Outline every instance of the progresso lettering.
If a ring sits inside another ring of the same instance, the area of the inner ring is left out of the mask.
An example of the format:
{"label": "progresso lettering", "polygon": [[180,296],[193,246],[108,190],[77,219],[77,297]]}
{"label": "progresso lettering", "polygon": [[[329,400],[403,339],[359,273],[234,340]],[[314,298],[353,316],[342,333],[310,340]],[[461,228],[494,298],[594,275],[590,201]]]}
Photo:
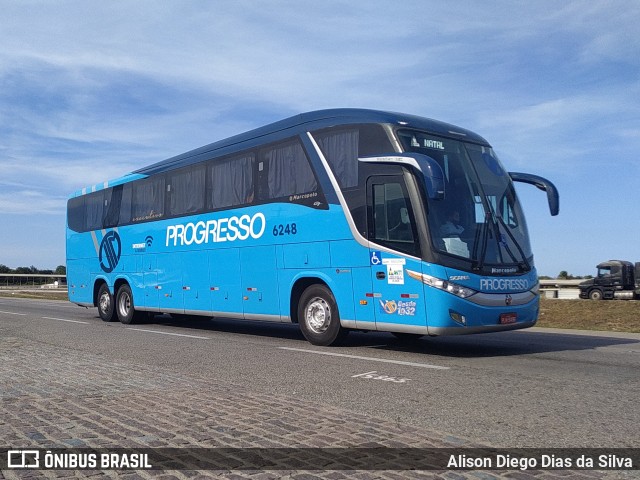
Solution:
{"label": "progresso lettering", "polygon": [[488,291],[508,291],[519,290],[523,291],[529,289],[529,281],[526,279],[494,279],[482,278],[480,281],[480,286],[481,290]]}
{"label": "progresso lettering", "polygon": [[194,244],[204,244],[240,240],[245,240],[250,237],[256,239],[260,238],[263,234],[266,228],[266,220],[264,214],[259,212],[251,216],[245,214],[239,217],[235,216],[205,221],[200,221],[196,223],[179,224],[168,226],[166,232],[166,246],[186,246]]}

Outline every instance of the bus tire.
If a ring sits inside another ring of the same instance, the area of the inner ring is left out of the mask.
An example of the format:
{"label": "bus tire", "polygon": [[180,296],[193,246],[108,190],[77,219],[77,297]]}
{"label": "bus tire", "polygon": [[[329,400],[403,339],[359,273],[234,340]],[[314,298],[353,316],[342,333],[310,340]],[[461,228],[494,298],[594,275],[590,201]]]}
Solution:
{"label": "bus tire", "polygon": [[98,292],[97,299],[97,306],[99,315],[102,320],[106,322],[112,322],[116,320],[115,311],[114,298],[105,282],[100,287]]}
{"label": "bus tire", "polygon": [[329,346],[339,341],[346,335],[347,331],[341,327],[339,314],[336,301],[330,289],[324,285],[315,284],[310,286],[305,289],[300,298],[298,305],[298,318],[301,330],[304,336],[311,344],[321,346]]}
{"label": "bus tire", "polygon": [[124,284],[119,287],[116,297],[115,308],[119,321],[124,324],[130,324],[135,323],[139,316],[135,310],[133,296],[131,289],[128,284]]}

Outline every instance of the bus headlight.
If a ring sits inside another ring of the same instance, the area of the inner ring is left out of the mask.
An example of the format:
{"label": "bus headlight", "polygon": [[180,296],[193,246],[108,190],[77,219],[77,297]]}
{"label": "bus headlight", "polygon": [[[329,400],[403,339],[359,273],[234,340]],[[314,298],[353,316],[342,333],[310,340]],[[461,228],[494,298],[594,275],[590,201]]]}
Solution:
{"label": "bus headlight", "polygon": [[444,280],[432,276],[411,271],[406,272],[413,278],[417,279],[430,286],[447,292],[462,298],[467,298],[477,293],[475,290]]}

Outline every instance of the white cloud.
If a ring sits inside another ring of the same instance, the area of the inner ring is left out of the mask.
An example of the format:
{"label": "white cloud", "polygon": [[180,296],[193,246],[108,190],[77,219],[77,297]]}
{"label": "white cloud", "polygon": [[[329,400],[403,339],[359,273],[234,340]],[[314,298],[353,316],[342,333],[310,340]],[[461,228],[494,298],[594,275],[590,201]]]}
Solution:
{"label": "white cloud", "polygon": [[52,196],[38,191],[26,190],[19,190],[11,192],[0,192],[0,210],[5,215],[19,215],[42,214],[48,215],[55,214],[60,214],[64,212],[66,208],[66,198]]}

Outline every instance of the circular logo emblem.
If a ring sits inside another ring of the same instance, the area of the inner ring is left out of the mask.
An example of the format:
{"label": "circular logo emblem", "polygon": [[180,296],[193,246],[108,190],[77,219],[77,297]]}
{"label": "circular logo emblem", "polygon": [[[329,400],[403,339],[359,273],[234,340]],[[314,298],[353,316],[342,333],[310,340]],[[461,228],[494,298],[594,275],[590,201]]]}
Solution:
{"label": "circular logo emblem", "polygon": [[113,271],[118,264],[121,254],[121,241],[117,231],[110,231],[104,236],[100,246],[99,257],[100,266],[104,272],[109,273]]}

